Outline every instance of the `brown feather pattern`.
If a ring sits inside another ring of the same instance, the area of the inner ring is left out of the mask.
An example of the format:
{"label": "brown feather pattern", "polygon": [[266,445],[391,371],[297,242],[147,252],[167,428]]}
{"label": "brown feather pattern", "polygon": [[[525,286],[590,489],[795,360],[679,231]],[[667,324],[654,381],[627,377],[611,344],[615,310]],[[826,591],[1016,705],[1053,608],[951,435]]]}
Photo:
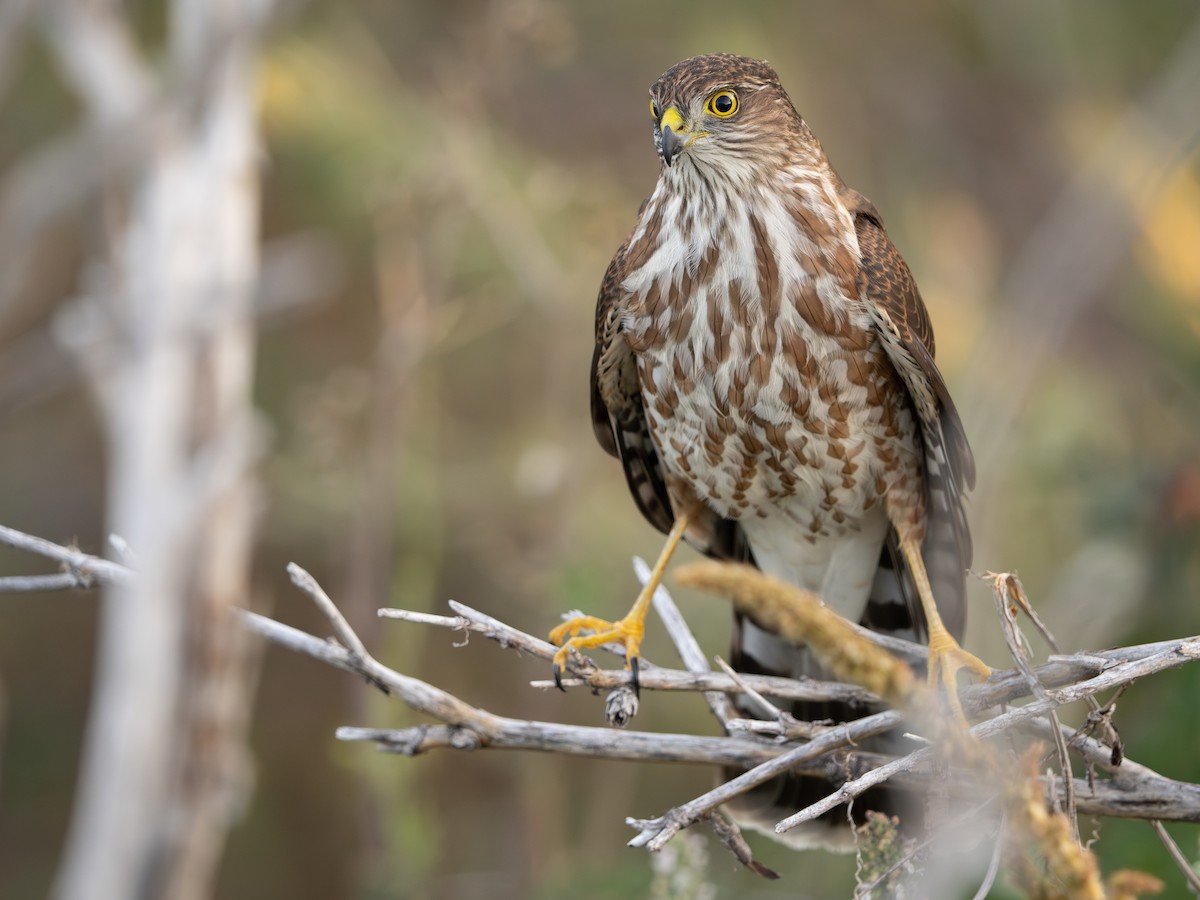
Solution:
{"label": "brown feather pattern", "polygon": [[[959,419],[934,359],[934,331],[914,281],[871,202],[843,184],[767,63],[718,53],[683,61],[664,73],[650,91],[659,114],[673,107],[683,120],[683,149],[662,169],[655,190],[640,209],[637,224],[610,264],[599,293],[591,381],[592,423],[602,448],[620,458],[638,508],[663,533],[680,512],[689,514],[688,542],[713,558],[746,561],[822,595],[837,610],[881,631],[924,637],[924,622],[914,585],[897,547],[901,535],[922,540],[922,553],[945,623],[957,637],[965,621],[965,574],[971,551],[963,497],[974,481],[974,463]],[[739,619],[735,623],[733,660],[742,670],[819,675],[805,652]],[[784,778],[739,805],[742,819],[768,818],[820,786],[808,779]],[[736,91],[740,107],[726,121],[707,112],[704,101],[717,90]],[[798,708],[804,718],[851,718],[863,710]],[[662,156],[663,132],[655,121],[655,144]]]}

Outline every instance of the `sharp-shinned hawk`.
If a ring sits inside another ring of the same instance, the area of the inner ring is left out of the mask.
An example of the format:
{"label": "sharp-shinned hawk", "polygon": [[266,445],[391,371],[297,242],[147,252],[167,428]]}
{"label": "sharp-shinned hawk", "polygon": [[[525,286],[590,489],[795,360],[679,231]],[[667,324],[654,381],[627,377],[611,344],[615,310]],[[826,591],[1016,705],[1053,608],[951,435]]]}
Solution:
{"label": "sharp-shinned hawk", "polygon": [[[984,674],[988,668],[957,645],[965,623],[965,579],[972,549],[962,498],[975,476],[965,433],[936,364],[930,319],[908,268],[890,241],[874,204],[843,183],[768,64],[740,56],[719,54],[690,58],[669,69],[650,89],[654,139],[662,164],[657,184],[605,274],[598,299],[591,390],[592,425],[602,447],[621,461],[640,512],[657,528],[717,559],[751,562],[766,573],[809,590],[850,621],[930,643],[930,679],[954,697],[954,673],[963,666]],[[739,617],[734,633],[734,666],[745,671],[811,676],[815,669],[805,651]],[[614,625],[585,616],[555,628],[557,674],[570,648],[624,640],[634,672],[650,591],[646,590],[628,617]]]}

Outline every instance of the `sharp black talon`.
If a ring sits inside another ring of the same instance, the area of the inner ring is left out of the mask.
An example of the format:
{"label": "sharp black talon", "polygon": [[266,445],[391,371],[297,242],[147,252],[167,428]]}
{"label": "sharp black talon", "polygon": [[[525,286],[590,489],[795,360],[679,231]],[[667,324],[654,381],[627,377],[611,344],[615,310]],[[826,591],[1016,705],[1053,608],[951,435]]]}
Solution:
{"label": "sharp black talon", "polygon": [[566,693],[566,689],[563,685],[561,680],[562,672],[561,668],[556,663],[553,667],[553,677],[556,687],[562,692]]}
{"label": "sharp black talon", "polygon": [[639,657],[633,656],[630,661],[630,665],[632,674],[632,686],[636,697],[640,698],[639,665]]}

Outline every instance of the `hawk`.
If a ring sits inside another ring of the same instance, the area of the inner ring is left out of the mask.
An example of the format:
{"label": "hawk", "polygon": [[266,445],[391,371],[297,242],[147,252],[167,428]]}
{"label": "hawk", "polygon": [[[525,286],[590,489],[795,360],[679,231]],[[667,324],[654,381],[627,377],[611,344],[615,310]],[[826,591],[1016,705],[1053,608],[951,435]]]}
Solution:
{"label": "hawk", "polygon": [[[989,668],[957,645],[965,623],[965,578],[972,551],[963,498],[974,480],[974,464],[964,430],[935,361],[932,325],[909,269],[890,240],[875,205],[843,183],[767,62],[719,53],[687,59],[666,71],[650,90],[650,111],[661,168],[657,184],[604,276],[597,304],[591,380],[591,416],[598,443],[621,462],[634,500],[647,520],[670,538],[655,570],[658,579],[680,538],[712,558],[753,563],[764,572],[817,594],[838,614],[868,627],[929,642],[929,677],[954,703],[955,673],[965,667],[985,676]],[[625,619],[611,623],[583,615],[554,629],[556,678],[571,649],[623,641],[634,679],[653,580]],[[735,619],[733,658],[741,670],[811,676],[815,667],[804,650],[742,618]]]}

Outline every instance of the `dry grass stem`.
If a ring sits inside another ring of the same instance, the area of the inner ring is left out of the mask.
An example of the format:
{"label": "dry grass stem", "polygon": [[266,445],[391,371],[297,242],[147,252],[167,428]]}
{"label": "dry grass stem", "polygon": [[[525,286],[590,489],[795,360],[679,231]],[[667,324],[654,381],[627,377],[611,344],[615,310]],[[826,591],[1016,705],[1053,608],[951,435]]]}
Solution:
{"label": "dry grass stem", "polygon": [[1094,855],[1079,844],[1065,815],[1048,808],[1044,788],[1038,776],[1039,762],[1043,748],[1035,745],[1023,755],[1020,765],[1020,775],[1011,788],[1007,799],[1008,820],[1011,826],[1009,839],[1017,853],[1034,852],[1044,860],[1045,871],[1043,876],[1036,865],[1029,863],[1018,867],[1026,881],[1021,887],[1031,896],[1062,896],[1087,900],[1103,900],[1105,893],[1099,874],[1099,867]]}
{"label": "dry grass stem", "polygon": [[866,639],[843,618],[827,607],[814,595],[765,575],[752,567],[702,562],[676,568],[673,578],[681,584],[725,596],[762,628],[779,634],[798,644],[807,644],[821,665],[840,679],[863,687],[895,706],[907,706],[915,694],[917,682],[909,666]]}

